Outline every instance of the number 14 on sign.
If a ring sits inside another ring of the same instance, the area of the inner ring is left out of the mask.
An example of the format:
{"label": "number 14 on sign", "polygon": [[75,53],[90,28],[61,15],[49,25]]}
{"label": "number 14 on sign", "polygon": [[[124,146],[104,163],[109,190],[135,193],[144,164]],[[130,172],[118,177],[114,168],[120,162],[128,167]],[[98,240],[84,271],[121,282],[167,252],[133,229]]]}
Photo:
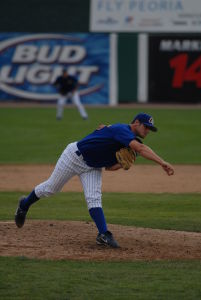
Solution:
{"label": "number 14 on sign", "polygon": [[183,87],[184,82],[194,81],[195,82],[197,87],[201,89],[201,56],[198,57],[192,64],[188,65],[188,54],[184,53],[177,56],[173,58],[169,61],[170,67],[174,69],[173,81],[172,82],[172,87],[176,88],[180,88]]}

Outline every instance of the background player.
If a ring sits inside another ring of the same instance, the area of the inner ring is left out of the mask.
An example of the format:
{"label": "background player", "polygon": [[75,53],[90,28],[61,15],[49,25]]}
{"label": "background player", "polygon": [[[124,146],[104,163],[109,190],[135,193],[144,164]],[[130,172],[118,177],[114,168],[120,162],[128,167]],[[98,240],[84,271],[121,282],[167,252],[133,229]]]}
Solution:
{"label": "background player", "polygon": [[57,89],[60,95],[60,96],[57,101],[57,109],[56,116],[57,120],[61,120],[63,116],[64,106],[67,100],[71,99],[73,103],[77,108],[82,118],[85,120],[89,117],[85,109],[80,100],[79,94],[77,90],[78,86],[78,83],[77,78],[68,74],[67,70],[63,70],[62,75],[58,77],[57,78],[54,84],[54,85]]}
{"label": "background player", "polygon": [[36,186],[34,190],[26,197],[21,197],[15,216],[15,220],[16,224],[19,228],[23,226],[25,221],[26,215],[30,206],[42,197],[47,197],[60,191],[66,182],[74,176],[78,175],[81,181],[90,216],[94,221],[98,229],[98,234],[96,240],[97,244],[104,245],[108,245],[115,248],[119,246],[112,234],[108,229],[102,207],[102,196],[101,192],[102,178],[102,168],[104,167],[108,170],[114,171],[120,169],[121,165],[116,161],[116,152],[123,147],[129,147],[143,157],[159,164],[165,171],[169,175],[174,175],[174,170],[172,166],[157,155],[152,149],[138,141],[138,137],[145,138],[150,131],[158,131],[154,124],[153,119],[150,115],[143,113],[139,113],[134,119],[131,124],[116,124],[108,126],[101,126],[93,132],[78,142],[74,142],[68,145],[60,157],[51,176],[44,182]]}

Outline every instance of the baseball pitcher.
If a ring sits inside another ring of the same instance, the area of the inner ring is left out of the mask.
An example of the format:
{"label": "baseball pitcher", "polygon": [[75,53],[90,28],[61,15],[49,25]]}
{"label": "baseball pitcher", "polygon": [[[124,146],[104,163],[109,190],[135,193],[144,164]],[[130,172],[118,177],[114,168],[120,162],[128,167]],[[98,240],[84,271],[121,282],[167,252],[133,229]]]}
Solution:
{"label": "baseball pitcher", "polygon": [[145,113],[139,113],[130,124],[121,124],[119,123],[107,126],[102,125],[90,134],[77,142],[70,143],[64,150],[59,159],[51,176],[44,182],[36,186],[32,192],[26,197],[22,197],[19,201],[15,216],[15,221],[18,228],[23,227],[29,207],[41,198],[50,196],[60,191],[66,182],[75,175],[79,176],[83,187],[84,193],[90,216],[95,223],[98,230],[98,234],[96,240],[96,244],[117,248],[119,245],[112,234],[108,229],[104,214],[102,207],[102,196],[101,192],[102,176],[102,167],[110,171],[114,171],[122,168],[127,171],[134,163],[137,154],[160,165],[169,176],[174,174],[174,170],[171,165],[156,154],[152,149],[141,142],[140,138],[144,139],[150,131],[156,132],[157,128],[154,125],[153,117]]}

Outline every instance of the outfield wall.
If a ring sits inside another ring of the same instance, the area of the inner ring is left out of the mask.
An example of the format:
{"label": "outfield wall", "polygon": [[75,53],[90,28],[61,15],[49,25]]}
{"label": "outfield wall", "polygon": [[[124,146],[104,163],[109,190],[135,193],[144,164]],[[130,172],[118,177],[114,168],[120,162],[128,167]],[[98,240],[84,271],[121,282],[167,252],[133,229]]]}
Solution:
{"label": "outfield wall", "polygon": [[[201,28],[200,14],[196,14],[196,8],[193,16],[185,14],[188,19],[183,22],[182,27],[189,26],[187,32],[195,28],[196,33],[176,33],[177,28],[181,28],[181,24],[175,21],[170,28],[174,28],[175,33],[143,33],[141,26],[140,33],[131,31],[137,18],[124,16],[124,32],[112,31],[119,22],[113,15],[114,8],[119,9],[122,3],[129,2],[133,10],[138,8],[140,17],[143,17],[144,9],[140,6],[142,1],[118,1],[112,0],[99,2],[105,4],[105,8],[109,14],[105,19],[101,17],[98,21],[100,26],[107,24],[107,32],[99,32],[107,36],[110,41],[109,48],[102,48],[99,43],[90,44],[96,53],[95,68],[98,64],[98,72],[94,72],[88,81],[81,82],[81,88],[89,92],[81,91],[82,101],[87,104],[110,104],[139,102],[143,103],[150,102],[195,103],[200,102],[201,80],[200,64],[201,38]],[[95,41],[98,32],[90,32],[90,1],[74,0],[42,1],[30,0],[28,6],[25,0],[14,1],[9,0],[2,2],[0,13],[1,43],[6,34],[39,34],[84,35]],[[2,76],[2,67],[8,64],[9,56],[13,71],[20,65],[25,68],[28,64],[21,62],[12,62],[12,54],[5,50],[0,53],[0,101],[11,99],[26,99],[26,90],[23,97],[18,90],[16,94],[7,86],[12,83],[12,77],[16,75],[7,71],[6,79],[9,82],[5,82],[5,68]],[[166,8],[166,16],[174,8],[170,5],[162,8],[156,4],[163,1],[148,0],[145,15],[149,16],[154,9],[154,16],[160,16],[159,9]],[[60,67],[64,66],[71,67],[82,67],[82,63],[94,67],[94,55],[86,43],[88,61],[84,60],[80,63],[59,63]],[[35,93],[41,94],[43,81],[39,77],[37,86],[29,86],[29,90]],[[22,87],[18,82],[12,90],[25,89],[29,84],[24,80]],[[54,94],[49,98],[55,99],[55,91],[45,85],[43,89]],[[153,26],[151,31],[157,31],[154,19],[149,19]],[[194,6],[199,5],[199,1],[194,0]],[[36,61],[29,62],[29,66],[34,65]],[[184,0],[183,3],[188,7],[188,1]],[[46,75],[37,74],[43,77],[48,76],[46,68]],[[28,96],[28,101],[36,100]],[[33,46],[39,47],[35,40]],[[47,39],[39,42],[46,44]],[[52,41],[46,47],[52,47]],[[178,14],[181,8],[177,6]],[[99,84],[99,89],[93,89]],[[167,24],[163,22],[164,29]],[[173,3],[171,0],[165,3]],[[102,81],[98,80],[102,75]],[[56,47],[56,41],[53,46]]]}

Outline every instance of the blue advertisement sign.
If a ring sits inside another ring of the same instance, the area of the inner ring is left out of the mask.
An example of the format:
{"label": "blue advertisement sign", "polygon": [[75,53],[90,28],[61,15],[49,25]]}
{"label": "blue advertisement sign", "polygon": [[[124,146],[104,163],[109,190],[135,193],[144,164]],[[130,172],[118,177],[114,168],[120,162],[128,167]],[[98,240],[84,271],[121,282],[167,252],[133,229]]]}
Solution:
{"label": "blue advertisement sign", "polygon": [[0,101],[8,99],[16,99],[44,101],[57,100],[58,94],[53,84],[64,68],[68,71],[68,73],[77,77],[79,82],[79,92],[83,103],[88,104],[109,104],[109,65],[110,49],[109,34],[73,34],[46,34],[2,33],[0,36]]}

